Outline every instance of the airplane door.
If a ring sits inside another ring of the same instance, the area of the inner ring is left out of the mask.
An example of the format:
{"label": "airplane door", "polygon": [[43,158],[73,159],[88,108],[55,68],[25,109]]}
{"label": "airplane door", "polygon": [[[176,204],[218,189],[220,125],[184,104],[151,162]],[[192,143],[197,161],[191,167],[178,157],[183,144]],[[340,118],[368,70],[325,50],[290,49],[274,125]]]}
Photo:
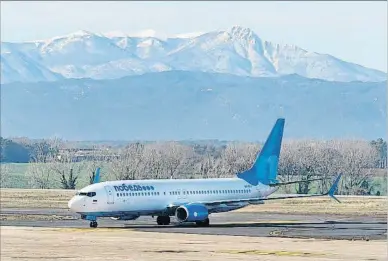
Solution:
{"label": "airplane door", "polygon": [[107,204],[114,204],[114,196],[113,189],[109,186],[104,186],[105,190],[107,194]]}

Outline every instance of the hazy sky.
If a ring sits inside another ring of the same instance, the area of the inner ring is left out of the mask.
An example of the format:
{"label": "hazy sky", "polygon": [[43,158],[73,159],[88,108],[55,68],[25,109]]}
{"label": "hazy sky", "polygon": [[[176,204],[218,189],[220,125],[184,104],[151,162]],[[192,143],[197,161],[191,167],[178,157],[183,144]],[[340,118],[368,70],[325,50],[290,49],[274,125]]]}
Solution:
{"label": "hazy sky", "polygon": [[46,2],[1,2],[1,40],[17,42],[29,40],[44,39],[66,34],[82,29],[94,32],[105,32],[118,30],[127,33],[134,33],[148,29],[153,29],[161,34],[171,35],[190,32],[203,32],[227,29],[235,24],[251,28],[263,39],[279,43],[285,43],[294,44],[310,51],[330,54],[345,60],[387,72],[387,2],[240,2],[102,2],[66,2],[48,1]]}

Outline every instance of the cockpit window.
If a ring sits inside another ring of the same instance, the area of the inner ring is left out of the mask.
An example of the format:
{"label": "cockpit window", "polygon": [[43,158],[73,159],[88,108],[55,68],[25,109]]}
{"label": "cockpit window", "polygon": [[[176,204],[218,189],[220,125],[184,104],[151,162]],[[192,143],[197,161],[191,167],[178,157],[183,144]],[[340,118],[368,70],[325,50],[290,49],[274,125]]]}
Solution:
{"label": "cockpit window", "polygon": [[76,195],[83,196],[93,197],[96,196],[96,192],[77,192]]}

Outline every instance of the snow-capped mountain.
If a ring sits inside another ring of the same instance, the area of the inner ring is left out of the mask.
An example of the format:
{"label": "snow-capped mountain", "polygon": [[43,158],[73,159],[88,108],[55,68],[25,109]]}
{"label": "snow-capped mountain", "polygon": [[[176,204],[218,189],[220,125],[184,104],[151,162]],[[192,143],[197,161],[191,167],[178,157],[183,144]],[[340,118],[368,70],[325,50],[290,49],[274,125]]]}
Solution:
{"label": "snow-capped mountain", "polygon": [[303,77],[345,82],[354,81],[374,82],[386,80],[387,74],[383,72],[340,60],[330,55],[310,52],[296,46],[288,45],[281,45],[263,40],[250,29],[237,26],[224,31],[217,31],[206,33],[183,34],[170,38],[156,38],[157,32],[149,31],[135,35],[130,35],[118,32],[113,32],[104,34],[81,31],[47,40],[43,40],[26,43],[1,43],[1,82],[6,83],[16,81],[52,81],[62,78],[83,78],[106,79],[118,78],[129,75],[176,70],[224,73],[242,76],[265,77],[275,77],[291,74],[297,74]]}

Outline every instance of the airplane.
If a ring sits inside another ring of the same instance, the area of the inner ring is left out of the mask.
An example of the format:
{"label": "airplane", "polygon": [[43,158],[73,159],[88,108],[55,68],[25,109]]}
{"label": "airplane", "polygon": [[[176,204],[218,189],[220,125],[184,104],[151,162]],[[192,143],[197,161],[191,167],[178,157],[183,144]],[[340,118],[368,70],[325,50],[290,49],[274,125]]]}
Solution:
{"label": "airplane", "polygon": [[334,195],[342,174],[338,175],[333,184],[327,193],[295,196],[267,197],[275,192],[282,186],[297,183],[323,179],[313,179],[302,181],[295,181],[282,183],[277,180],[278,165],[285,122],[285,118],[278,118],[251,168],[236,175],[234,178],[182,179],[138,180],[124,180],[100,182],[100,168],[97,167],[93,183],[79,190],[76,194],[68,203],[69,210],[81,215],[81,219],[90,221],[90,228],[97,228],[97,218],[105,217],[117,220],[135,220],[141,216],[157,216],[157,225],[170,225],[170,217],[175,217],[179,223],[188,222],[195,222],[198,227],[209,226],[209,215],[213,213],[227,212],[242,208],[252,204],[263,204],[267,200],[329,196],[340,203]]}

